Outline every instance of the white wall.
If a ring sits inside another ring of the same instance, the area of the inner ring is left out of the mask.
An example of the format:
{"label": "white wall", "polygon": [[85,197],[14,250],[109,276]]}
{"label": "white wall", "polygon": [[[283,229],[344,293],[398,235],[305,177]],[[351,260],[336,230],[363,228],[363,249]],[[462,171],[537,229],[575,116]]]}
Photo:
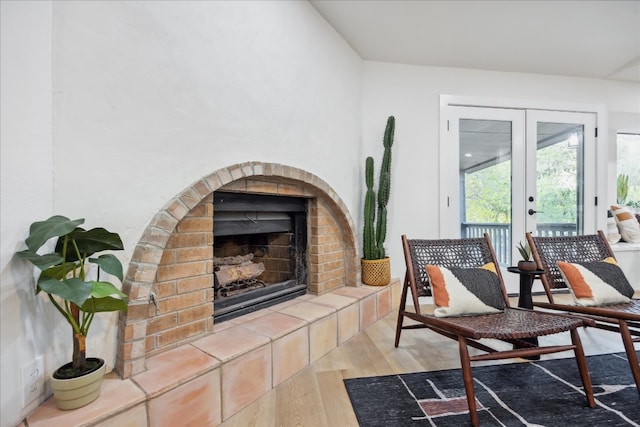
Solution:
{"label": "white wall", "polygon": [[[363,123],[362,127],[365,155],[372,153],[378,162],[381,157],[380,129],[386,116],[393,114],[396,118],[396,133],[392,171],[392,186],[388,214],[389,218],[387,248],[392,260],[392,276],[403,277],[404,263],[400,239],[402,233],[414,238],[439,238],[439,169],[440,95],[451,95],[512,100],[535,103],[603,105],[609,115],[640,114],[640,84],[621,82],[606,82],[601,80],[433,67],[424,67],[366,61],[364,72]],[[615,190],[611,181],[608,189]],[[606,129],[601,134],[607,135]]]}
{"label": "white wall", "polygon": [[[72,216],[85,215],[109,228],[118,225],[128,248],[133,246],[152,214],[194,181],[222,167],[250,160],[281,163],[305,169],[327,181],[352,209],[359,203],[359,187],[352,185],[358,178],[354,165],[359,165],[360,147],[361,60],[308,3],[272,1],[240,2],[56,2],[54,33],[55,136],[57,145],[55,194],[56,208]],[[97,183],[78,177],[99,176],[100,191],[92,191]]]}
{"label": "white wall", "polygon": [[57,316],[44,300],[34,295],[33,288],[32,269],[14,257],[14,251],[23,249],[22,244],[30,223],[37,217],[46,217],[53,212],[53,174],[51,49],[52,7],[51,2],[13,2],[1,1],[0,6],[0,84],[0,151],[1,167],[0,192],[2,199],[0,205],[0,219],[1,247],[0,258],[1,280],[0,285],[1,377],[1,418],[3,426],[14,426],[23,412],[19,371],[24,362],[55,349],[48,333],[58,336]]}
{"label": "white wall", "polygon": [[[33,296],[31,269],[12,255],[21,247],[30,223],[55,213],[86,220],[86,227],[102,226],[121,234],[126,247],[121,257],[125,265],[149,220],[171,199],[195,181],[223,167],[251,160],[280,163],[308,170],[330,184],[352,212],[358,212],[360,202],[362,61],[307,2],[257,1],[253,2],[129,1],[2,2],[2,272],[2,427],[14,425],[33,408],[24,408],[14,387],[20,382],[19,365],[42,355],[48,375],[71,356],[70,330],[43,298]],[[115,361],[116,317],[102,314],[95,318],[88,342],[88,356],[101,355],[111,367]]]}

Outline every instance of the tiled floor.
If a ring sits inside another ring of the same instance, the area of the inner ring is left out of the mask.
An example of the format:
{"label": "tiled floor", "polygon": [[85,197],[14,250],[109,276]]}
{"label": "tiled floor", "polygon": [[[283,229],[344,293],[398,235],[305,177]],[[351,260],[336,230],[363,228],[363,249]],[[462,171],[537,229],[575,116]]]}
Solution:
{"label": "tiled floor", "polygon": [[389,313],[399,304],[401,287],[399,280],[394,279],[389,287],[344,287],[322,296],[307,295],[215,326],[214,334],[148,359],[146,371],[124,381],[112,373],[106,376],[101,397],[85,407],[71,411],[58,410],[52,397],[27,418],[28,427],[60,425],[75,426],[138,426],[215,425],[230,417],[269,391]]}

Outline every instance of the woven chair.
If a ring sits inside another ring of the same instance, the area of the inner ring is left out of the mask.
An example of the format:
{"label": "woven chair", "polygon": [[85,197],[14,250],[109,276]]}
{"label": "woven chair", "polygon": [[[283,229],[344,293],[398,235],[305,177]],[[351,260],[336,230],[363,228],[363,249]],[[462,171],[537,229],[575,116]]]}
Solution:
{"label": "woven chair", "polygon": [[579,262],[599,261],[609,257],[615,257],[603,232],[599,231],[593,235],[549,237],[534,237],[531,233],[527,233],[526,237],[532,250],[533,256],[539,268],[545,271],[541,278],[548,302],[534,302],[535,306],[548,309],[558,310],[591,319],[595,321],[594,326],[600,329],[620,333],[637,389],[640,395],[640,368],[637,355],[634,348],[634,342],[640,342],[640,299],[632,299],[631,303],[592,307],[564,304],[555,302],[552,289],[566,287],[561,273],[557,265],[558,260],[572,263]]}
{"label": "woven chair", "polygon": [[[518,308],[511,308],[499,268],[497,272],[506,308],[502,312],[495,314],[469,315],[454,317],[436,317],[430,314],[421,313],[418,297],[418,290],[422,288],[430,293],[431,289],[426,268],[427,264],[445,267],[457,267],[470,268],[479,267],[491,262],[498,266],[495,254],[488,237],[485,233],[484,238],[433,240],[409,240],[403,234],[402,243],[405,257],[406,269],[398,317],[395,341],[395,346],[398,347],[402,330],[406,329],[427,328],[446,337],[458,341],[462,373],[472,426],[477,426],[479,421],[477,413],[471,362],[521,357],[528,358],[551,353],[573,350],[589,407],[595,406],[591,382],[583,349],[577,329],[590,322],[579,318]],[[571,343],[564,345],[537,346],[529,339],[566,331],[570,331]],[[496,339],[513,345],[500,350],[495,349],[495,343],[488,342],[484,339]],[[476,355],[469,355],[469,345],[484,352]],[[410,289],[413,301],[413,307],[407,308],[406,301]],[[403,326],[403,321],[407,317],[419,323]]]}

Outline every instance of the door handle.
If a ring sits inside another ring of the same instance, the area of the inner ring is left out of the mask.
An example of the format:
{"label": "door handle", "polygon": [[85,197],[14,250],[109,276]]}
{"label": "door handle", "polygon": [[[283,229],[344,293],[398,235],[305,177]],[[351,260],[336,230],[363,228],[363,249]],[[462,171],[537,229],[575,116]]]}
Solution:
{"label": "door handle", "polygon": [[537,211],[533,209],[529,209],[528,212],[529,215],[533,215],[537,213],[543,213],[543,211]]}

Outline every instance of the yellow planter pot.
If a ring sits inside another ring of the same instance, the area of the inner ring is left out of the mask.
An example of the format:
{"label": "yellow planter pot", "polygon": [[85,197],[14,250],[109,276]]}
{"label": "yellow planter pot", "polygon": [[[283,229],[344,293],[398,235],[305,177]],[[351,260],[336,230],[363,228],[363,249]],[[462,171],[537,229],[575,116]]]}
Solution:
{"label": "yellow planter pot", "polygon": [[370,260],[361,259],[362,281],[365,285],[376,286],[384,286],[389,284],[391,279],[390,266],[390,257],[385,257],[384,259]]}
{"label": "yellow planter pot", "polygon": [[66,410],[75,409],[86,405],[94,401],[99,397],[106,369],[106,365],[102,359],[102,365],[98,369],[80,377],[68,379],[60,379],[52,378],[50,379],[57,405],[59,409]]}

